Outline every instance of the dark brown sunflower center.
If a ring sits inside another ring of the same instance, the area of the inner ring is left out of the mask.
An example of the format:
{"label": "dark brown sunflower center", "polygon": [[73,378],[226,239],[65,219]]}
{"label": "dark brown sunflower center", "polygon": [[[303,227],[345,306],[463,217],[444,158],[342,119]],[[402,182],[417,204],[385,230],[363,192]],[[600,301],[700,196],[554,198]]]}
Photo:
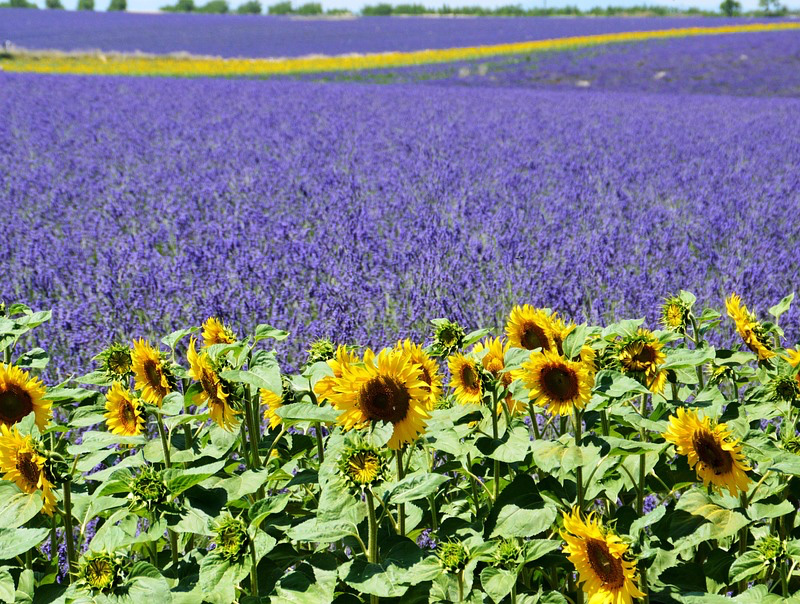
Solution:
{"label": "dark brown sunflower center", "polygon": [[161,380],[161,372],[157,364],[151,360],[146,360],[143,365],[144,372],[151,387],[159,391],[162,391]]}
{"label": "dark brown sunflower center", "polygon": [[36,487],[39,481],[41,471],[39,466],[32,458],[32,452],[24,452],[19,455],[17,459],[16,467],[25,480],[33,486]]}
{"label": "dark brown sunflower center", "polygon": [[613,556],[610,552],[606,543],[596,539],[589,539],[586,543],[586,550],[588,559],[592,569],[598,578],[608,587],[613,589],[617,589],[623,586],[625,578],[621,560]]}
{"label": "dark brown sunflower center", "polygon": [[465,364],[461,371],[461,378],[465,388],[466,389],[471,391],[476,390],[479,385],[479,377],[474,367],[470,364]]}
{"label": "dark brown sunflower center", "polygon": [[135,426],[136,420],[136,414],[133,406],[131,402],[126,400],[121,404],[119,413],[121,421],[127,428],[131,428]]}
{"label": "dark brown sunflower center", "polygon": [[651,365],[655,362],[656,354],[655,350],[650,346],[642,346],[642,348],[632,356],[632,362],[637,363],[643,366],[647,366]]}
{"label": "dark brown sunflower center", "polygon": [[728,474],[732,469],[734,460],[730,452],[726,451],[721,447],[721,443],[707,430],[699,430],[694,433],[692,440],[693,447],[701,463],[713,470],[716,475]]}
{"label": "dark brown sunflower center", "polygon": [[213,375],[208,371],[203,370],[200,381],[203,389],[209,396],[211,398],[216,401],[217,397],[217,393],[216,382]]}
{"label": "dark brown sunflower center", "polygon": [[404,385],[395,379],[387,376],[378,376],[368,381],[361,389],[359,398],[360,408],[370,421],[385,421],[395,424],[406,418],[410,405],[410,395]]}
{"label": "dark brown sunflower center", "polygon": [[431,375],[428,369],[424,367],[423,366],[421,376],[421,380],[427,384],[429,386],[431,386],[433,380]]}
{"label": "dark brown sunflower center", "polygon": [[6,390],[0,392],[0,422],[9,425],[17,423],[33,410],[33,402],[31,396],[23,389],[17,385],[12,384],[7,386]]}
{"label": "dark brown sunflower center", "polygon": [[545,350],[549,349],[546,333],[544,331],[541,326],[534,323],[525,323],[523,327],[522,334],[520,340],[523,347],[528,350],[533,350],[537,348],[541,348]]}
{"label": "dark brown sunflower center", "polygon": [[578,394],[579,388],[578,379],[576,373],[568,367],[561,365],[552,365],[544,368],[542,372],[542,381],[547,398],[563,401],[571,400]]}

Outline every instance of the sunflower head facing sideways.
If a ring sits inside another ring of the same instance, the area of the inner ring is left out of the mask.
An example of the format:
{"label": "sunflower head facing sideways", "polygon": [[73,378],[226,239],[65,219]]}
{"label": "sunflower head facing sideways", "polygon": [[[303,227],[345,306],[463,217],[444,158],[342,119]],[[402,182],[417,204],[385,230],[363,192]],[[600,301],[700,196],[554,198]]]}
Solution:
{"label": "sunflower head facing sideways", "polygon": [[5,425],[0,425],[0,470],[3,474],[3,479],[15,483],[23,492],[28,494],[41,491],[43,499],[43,513],[52,516],[56,502],[53,480],[53,474],[49,467],[47,459],[40,447],[38,442],[30,435],[23,436],[16,427],[9,428]]}
{"label": "sunflower head facing sideways", "polygon": [[513,307],[506,326],[505,331],[511,346],[528,350],[540,349],[546,351],[555,350],[555,342],[553,334],[553,326],[550,314],[542,309],[538,309],[526,304]]}
{"label": "sunflower head facing sideways", "polygon": [[121,587],[124,580],[123,573],[123,560],[104,550],[102,551],[87,551],[81,560],[78,576],[78,582],[91,591],[106,593],[111,593],[117,588]]}
{"label": "sunflower head facing sideways", "polygon": [[443,318],[433,320],[434,330],[434,342],[431,348],[432,353],[436,356],[448,356],[461,349],[463,345],[466,333],[463,327],[455,322]]}
{"label": "sunflower head facing sideways", "polygon": [[231,344],[236,341],[236,337],[232,329],[226,325],[219,319],[215,317],[210,317],[202,324],[202,329],[203,347],[209,347],[216,344]]}
{"label": "sunflower head facing sideways", "polygon": [[481,369],[478,361],[459,353],[448,357],[448,367],[451,374],[450,386],[454,389],[454,394],[456,401],[460,404],[481,404],[483,397],[483,386],[482,382]]}
{"label": "sunflower head facing sideways", "polygon": [[734,322],[738,333],[748,348],[757,355],[759,361],[767,360],[775,355],[770,342],[769,334],[765,328],[747,308],[741,301],[741,297],[732,293],[726,300],[726,309],[729,316]]}
{"label": "sunflower head facing sideways", "polygon": [[583,591],[589,596],[588,602],[592,604],[632,604],[634,598],[638,598],[644,595],[636,586],[636,566],[633,560],[628,559],[628,546],[617,535],[605,530],[600,521],[591,513],[584,520],[579,509],[575,507],[570,514],[563,513],[564,528],[561,532],[561,537],[567,542],[563,550],[577,571]]}
{"label": "sunflower head facing sideways", "polygon": [[414,363],[420,366],[420,379],[426,384],[425,388],[429,391],[428,407],[429,411],[434,409],[437,401],[441,398],[442,394],[443,381],[437,361],[426,352],[421,345],[414,343],[409,339],[398,342],[395,349],[401,351]]}
{"label": "sunflower head facing sideways", "polygon": [[105,417],[110,431],[114,434],[125,436],[136,436],[142,433],[145,421],[143,407],[140,400],[136,398],[119,382],[114,381],[106,396],[106,410]]}
{"label": "sunflower head facing sideways", "polygon": [[226,431],[231,431],[239,425],[238,411],[232,407],[227,386],[219,376],[207,352],[197,352],[194,338],[191,338],[187,354],[187,359],[190,365],[189,372],[190,377],[197,381],[200,386],[200,391],[196,397],[194,403],[199,405],[206,403],[212,420]]}
{"label": "sunflower head facing sideways", "polygon": [[744,457],[740,443],[734,439],[725,424],[714,424],[708,417],[700,418],[696,411],[682,407],[669,419],[669,426],[663,436],[667,441],[675,445],[678,454],[687,456],[689,466],[696,469],[698,478],[702,480],[705,486],[711,486],[719,492],[726,488],[732,496],[747,492],[751,480],[747,474],[750,469]]}
{"label": "sunflower head facing sideways", "polygon": [[27,372],[11,364],[0,363],[0,424],[10,427],[19,422],[29,414],[33,412],[36,426],[41,430],[46,427],[52,416],[52,402],[43,398],[46,391],[44,384],[37,378],[32,376]]}
{"label": "sunflower head facing sideways", "polygon": [[165,396],[172,391],[171,382],[171,375],[166,367],[160,351],[145,340],[141,339],[133,341],[132,367],[134,374],[136,388],[141,390],[141,398],[146,402],[160,407]]}
{"label": "sunflower head facing sideways", "polygon": [[551,415],[567,415],[572,413],[573,408],[582,409],[589,403],[594,382],[594,373],[588,365],[580,361],[571,361],[551,351],[533,351],[528,359],[514,374],[529,390],[529,398],[538,404],[544,406]]}
{"label": "sunflower head facing sideways", "polygon": [[402,351],[395,349],[384,349],[377,356],[367,348],[361,363],[351,365],[345,368],[342,376],[333,387],[332,405],[342,412],[336,422],[345,429],[364,428],[375,422],[384,422],[393,424],[393,434],[386,445],[395,450],[415,440],[424,432],[428,418],[428,405],[430,392],[421,377],[420,365],[416,364]]}
{"label": "sunflower head facing sideways", "polygon": [[663,350],[663,345],[653,333],[645,329],[639,329],[636,334],[623,338],[617,345],[617,358],[621,371],[639,381],[654,393],[661,393],[667,381],[667,372],[658,368],[666,361],[666,356]]}

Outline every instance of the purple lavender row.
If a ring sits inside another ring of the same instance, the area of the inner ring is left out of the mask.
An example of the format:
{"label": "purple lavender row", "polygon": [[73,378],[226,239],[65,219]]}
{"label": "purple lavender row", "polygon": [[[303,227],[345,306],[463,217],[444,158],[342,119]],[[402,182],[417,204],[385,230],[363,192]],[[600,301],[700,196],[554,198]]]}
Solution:
{"label": "purple lavender row", "polygon": [[420,17],[398,18],[371,17],[352,19],[297,19],[288,17],[228,15],[95,13],[90,11],[36,11],[21,9],[5,9],[0,15],[0,41],[8,40],[19,46],[36,49],[124,51],[131,52],[167,53],[182,51],[198,54],[231,57],[271,57],[417,50],[506,43],[560,37],[684,27],[724,25],[761,22],[766,20],[749,18],[721,19],[703,17],[649,18],[612,17],[606,18],[428,18]]}

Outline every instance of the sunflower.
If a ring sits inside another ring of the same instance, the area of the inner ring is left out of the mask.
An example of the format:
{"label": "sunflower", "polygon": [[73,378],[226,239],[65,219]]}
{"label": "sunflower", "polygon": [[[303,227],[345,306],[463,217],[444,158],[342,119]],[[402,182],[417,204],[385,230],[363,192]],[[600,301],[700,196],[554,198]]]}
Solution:
{"label": "sunflower", "polygon": [[231,431],[240,423],[235,416],[239,413],[231,407],[228,400],[229,396],[222,381],[212,367],[211,360],[206,352],[198,353],[195,346],[195,339],[191,338],[187,354],[190,366],[189,375],[200,383],[202,390],[198,395],[196,404],[207,403],[211,419],[224,430]]}
{"label": "sunflower", "polygon": [[282,406],[283,402],[282,397],[269,390],[270,389],[260,388],[260,396],[261,404],[266,406],[264,413],[264,419],[269,422],[270,428],[275,428],[280,425],[282,420],[280,416],[275,413],[278,408]]}
{"label": "sunflower", "polygon": [[514,373],[514,377],[520,379],[529,390],[529,399],[545,407],[553,415],[566,415],[572,413],[573,407],[581,409],[589,402],[594,381],[594,372],[583,362],[570,361],[554,352],[546,351],[542,352],[532,352],[529,359]]}
{"label": "sunflower", "polygon": [[653,333],[648,330],[640,328],[636,334],[628,337],[619,342],[617,350],[617,357],[622,373],[631,375],[648,387],[650,391],[657,394],[662,392],[667,381],[667,372],[657,368],[666,361],[666,356],[662,349],[663,345]]}
{"label": "sunflower", "polygon": [[89,590],[110,593],[122,583],[122,559],[106,551],[95,552],[89,551],[84,554],[79,571],[79,582],[85,585]]}
{"label": "sunflower", "polygon": [[645,596],[636,586],[634,561],[625,558],[629,548],[617,535],[604,530],[600,520],[595,518],[593,512],[583,521],[579,508],[573,508],[571,514],[563,513],[564,528],[561,532],[561,536],[567,543],[563,550],[578,572],[583,591],[589,596],[588,604],[631,604],[634,598]]}
{"label": "sunflower", "polygon": [[217,317],[209,317],[202,325],[202,329],[203,347],[209,347],[216,344],[230,344],[236,341],[235,335],[231,328],[222,323]]}
{"label": "sunflower", "polygon": [[[481,360],[483,366],[495,379],[499,379],[501,384],[507,389],[513,380],[512,376],[510,372],[504,371],[505,367],[505,355],[510,348],[510,343],[503,342],[503,338],[493,338],[489,337],[483,342],[477,342],[473,348],[473,353],[477,355],[485,350],[487,351]],[[513,399],[509,391],[505,397],[505,402],[510,414],[514,415],[525,411],[525,406],[521,403]],[[497,407],[497,414],[502,412],[503,403],[500,400]]]}
{"label": "sunflower", "polygon": [[141,339],[133,341],[132,367],[134,374],[136,388],[141,390],[143,400],[148,403],[161,406],[163,399],[171,390],[167,372],[163,364],[160,352],[145,340]]}
{"label": "sunflower", "polygon": [[129,346],[119,343],[114,343],[100,354],[96,357],[101,363],[100,368],[110,380],[122,381],[130,377],[132,369],[132,365],[131,350]]}
{"label": "sunflower", "polygon": [[43,398],[46,392],[44,384],[37,378],[29,375],[29,373],[13,365],[0,364],[0,424],[8,426],[14,425],[33,411],[36,425],[41,431],[45,428],[52,416],[52,402]]}
{"label": "sunflower", "polygon": [[371,422],[382,421],[393,424],[394,431],[386,446],[397,450],[402,444],[412,442],[425,430],[426,422],[429,417],[427,409],[430,392],[420,377],[421,373],[420,366],[412,361],[405,353],[397,350],[384,349],[377,356],[369,349],[364,352],[363,364],[349,365],[343,369],[343,375],[333,387],[332,403],[335,408],[343,412],[336,421],[346,430],[365,427]]}
{"label": "sunflower", "polygon": [[0,426],[0,471],[4,472],[3,479],[15,483],[25,493],[33,493],[38,490],[42,490],[43,500],[43,512],[52,516],[56,501],[55,495],[53,491],[53,484],[48,476],[49,472],[46,467],[46,459],[39,451],[34,440],[30,435],[22,436],[16,427],[10,428],[4,424]]}
{"label": "sunflower", "polygon": [[800,364],[800,345],[794,350],[786,350],[787,354],[786,359],[792,367],[797,368]]}
{"label": "sunflower", "polygon": [[460,404],[480,404],[483,397],[483,391],[480,373],[478,367],[477,361],[468,358],[462,354],[458,353],[448,357],[448,367],[451,374],[451,380],[449,385],[453,388],[456,400]]}
{"label": "sunflower", "polygon": [[665,328],[681,334],[685,333],[686,328],[689,320],[690,307],[677,296],[672,296],[665,299],[661,309],[661,323]]}
{"label": "sunflower", "polygon": [[675,445],[679,454],[688,456],[689,467],[696,468],[698,478],[702,479],[705,486],[712,485],[719,492],[726,487],[733,497],[738,493],[747,491],[750,480],[746,473],[751,469],[746,463],[739,442],[732,438],[726,424],[713,424],[708,417],[700,419],[695,411],[681,407],[677,410],[676,415],[669,418],[669,427],[662,437]]}
{"label": "sunflower", "polygon": [[747,307],[741,303],[741,298],[735,294],[731,294],[726,300],[726,309],[728,314],[734,321],[738,332],[744,342],[751,351],[757,354],[759,360],[766,360],[776,355],[771,349],[768,334],[761,324],[756,319],[755,315],[747,310]]}
{"label": "sunflower", "polygon": [[351,365],[359,362],[358,355],[351,348],[341,345],[337,347],[334,358],[327,361],[328,366],[333,370],[333,376],[327,376],[319,380],[314,387],[314,391],[317,397],[320,402],[330,400],[334,393],[335,386],[343,376],[344,370]]}
{"label": "sunflower", "polygon": [[553,350],[555,346],[551,316],[546,311],[527,305],[515,306],[512,310],[505,331],[511,346],[531,350],[539,348],[543,350]]}
{"label": "sunflower", "polygon": [[110,430],[113,434],[125,436],[136,436],[142,433],[144,422],[142,406],[140,400],[132,396],[127,389],[122,386],[120,382],[114,382],[106,397],[106,403],[105,407],[107,411],[104,415]]}
{"label": "sunflower", "polygon": [[409,339],[398,342],[395,349],[404,353],[413,362],[420,366],[420,374],[419,378],[426,384],[426,388],[429,392],[428,406],[428,410],[432,410],[435,406],[442,393],[443,380],[439,370],[439,365],[434,359],[430,357],[420,345],[414,343]]}

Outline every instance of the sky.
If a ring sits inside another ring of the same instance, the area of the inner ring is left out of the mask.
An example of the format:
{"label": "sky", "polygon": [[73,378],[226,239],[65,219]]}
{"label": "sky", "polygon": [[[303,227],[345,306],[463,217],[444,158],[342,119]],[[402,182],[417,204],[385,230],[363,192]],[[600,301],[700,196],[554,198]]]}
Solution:
{"label": "sky", "polygon": [[[697,7],[702,9],[717,10],[721,0],[532,0],[384,0],[293,0],[294,5],[302,4],[307,1],[319,1],[325,9],[342,8],[357,11],[365,5],[386,2],[391,4],[408,3],[417,3],[433,7],[438,7],[445,3],[451,6],[466,6],[477,5],[487,7],[493,7],[511,4],[519,4],[526,8],[546,6],[551,7],[575,5],[582,9],[588,9],[597,6],[621,6],[646,4],[668,6],[679,8]],[[161,5],[174,3],[174,0],[127,0],[129,11],[156,11]],[[740,0],[744,10],[755,10],[758,6],[758,0]],[[800,9],[800,0],[785,0],[781,3],[792,9]],[[103,10],[108,5],[108,0],[94,0],[98,10]],[[65,7],[69,9],[75,8],[77,0],[61,0]],[[227,0],[233,8],[241,4],[246,0]],[[260,0],[264,7],[279,1],[277,0]],[[40,6],[44,6],[44,0],[36,0]],[[202,4],[205,0],[195,0],[196,3]]]}

